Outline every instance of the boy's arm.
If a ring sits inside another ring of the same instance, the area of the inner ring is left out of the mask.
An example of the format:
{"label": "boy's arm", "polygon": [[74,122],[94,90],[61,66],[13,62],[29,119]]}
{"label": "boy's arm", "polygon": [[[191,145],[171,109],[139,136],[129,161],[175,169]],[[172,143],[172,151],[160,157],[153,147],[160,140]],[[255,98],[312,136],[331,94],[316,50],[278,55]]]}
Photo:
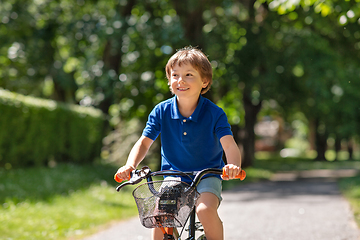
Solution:
{"label": "boy's arm", "polygon": [[226,174],[230,177],[223,177],[224,180],[234,179],[236,175],[240,174],[241,168],[241,156],[240,151],[232,135],[226,135],[221,138],[220,141],[225,153],[227,161],[227,165],[225,166],[225,170]]}
{"label": "boy's arm", "polygon": [[154,141],[151,139],[142,135],[138,141],[135,144],[130,152],[126,163],[123,167],[119,168],[116,174],[119,178],[124,179],[128,179],[128,175],[129,176],[131,171],[134,170],[145,157],[149,149]]}

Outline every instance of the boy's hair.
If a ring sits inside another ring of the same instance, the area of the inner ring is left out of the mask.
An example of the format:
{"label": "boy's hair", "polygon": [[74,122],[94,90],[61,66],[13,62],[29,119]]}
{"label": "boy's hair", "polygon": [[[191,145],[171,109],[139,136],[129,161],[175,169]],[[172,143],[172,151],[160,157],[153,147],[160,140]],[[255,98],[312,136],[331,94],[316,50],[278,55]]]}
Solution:
{"label": "boy's hair", "polygon": [[190,63],[200,74],[201,78],[204,82],[208,82],[208,86],[202,89],[201,94],[205,94],[210,88],[213,82],[212,77],[213,73],[211,64],[208,59],[206,55],[199,49],[195,47],[189,46],[178,50],[168,61],[166,67],[165,67],[167,79],[170,80],[171,76],[171,71],[173,67],[177,64],[181,67],[181,64],[186,64]]}

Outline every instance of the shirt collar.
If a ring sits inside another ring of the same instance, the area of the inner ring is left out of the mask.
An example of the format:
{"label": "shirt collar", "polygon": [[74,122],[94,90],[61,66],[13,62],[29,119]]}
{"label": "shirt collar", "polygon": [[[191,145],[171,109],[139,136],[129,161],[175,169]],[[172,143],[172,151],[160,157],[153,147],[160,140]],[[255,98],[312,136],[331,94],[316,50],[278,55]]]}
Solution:
{"label": "shirt collar", "polygon": [[[179,111],[176,98],[176,94],[172,99],[172,105],[171,118],[174,119],[185,119],[185,117],[183,117]],[[191,116],[188,119],[192,121],[197,122],[198,118],[200,114],[201,109],[204,103],[204,98],[201,94],[199,97],[199,101],[197,106],[195,110]]]}

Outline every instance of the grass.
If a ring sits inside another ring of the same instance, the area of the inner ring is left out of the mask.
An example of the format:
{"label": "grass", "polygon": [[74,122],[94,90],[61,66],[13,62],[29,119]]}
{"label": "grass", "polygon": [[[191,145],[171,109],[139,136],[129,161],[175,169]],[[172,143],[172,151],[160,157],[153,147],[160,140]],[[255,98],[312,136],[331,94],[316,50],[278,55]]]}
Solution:
{"label": "grass", "polygon": [[343,160],[339,161],[316,161],[310,158],[283,158],[276,156],[264,156],[259,154],[256,161],[254,161],[254,168],[259,169],[265,169],[272,172],[285,171],[297,171],[317,169],[360,169],[360,161],[347,161]]}
{"label": "grass", "polygon": [[[132,187],[125,188],[118,194],[114,189],[116,184],[112,178],[117,167],[106,165],[84,165],[60,164],[53,168],[40,167],[24,169],[0,169],[0,224],[1,239],[8,240],[23,240],[27,239],[48,240],[54,239],[59,240],[80,239],[97,231],[103,226],[112,222],[121,220],[137,215],[137,209],[131,194]],[[280,158],[274,157],[267,159],[260,157],[254,162],[254,166],[246,169],[247,177],[245,181],[233,180],[224,182],[224,190],[239,184],[267,180],[277,171],[292,171],[297,170],[353,168],[360,169],[360,161],[317,162],[309,159],[289,158]],[[356,221],[360,224],[360,177],[340,179],[339,185],[342,191],[351,204],[355,213]]]}
{"label": "grass", "polygon": [[339,182],[339,186],[342,192],[345,197],[349,202],[353,211],[355,220],[356,221],[358,226],[360,227],[360,176],[355,176],[357,177],[347,178],[341,179]]}
{"label": "grass", "polygon": [[96,165],[85,165],[81,166],[65,164],[52,168],[39,168],[4,170],[0,169],[0,223],[1,239],[10,240],[41,239],[75,239],[81,236],[87,235],[97,230],[97,227],[115,220],[125,219],[136,214],[137,210],[129,189],[125,189],[119,194],[114,189],[115,185],[112,176],[116,169],[108,166]]}

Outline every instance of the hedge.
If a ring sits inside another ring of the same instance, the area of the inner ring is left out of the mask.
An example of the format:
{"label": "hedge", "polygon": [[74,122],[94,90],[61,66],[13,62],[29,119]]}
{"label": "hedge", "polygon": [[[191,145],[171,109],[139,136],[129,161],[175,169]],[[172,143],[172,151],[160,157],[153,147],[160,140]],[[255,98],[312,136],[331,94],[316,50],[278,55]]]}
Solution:
{"label": "hedge", "polygon": [[47,165],[50,161],[65,162],[74,162],[81,163],[94,161],[100,154],[102,143],[104,124],[104,116],[100,110],[93,108],[60,103],[50,100],[41,99],[23,95],[0,89],[0,166],[14,166]]}

